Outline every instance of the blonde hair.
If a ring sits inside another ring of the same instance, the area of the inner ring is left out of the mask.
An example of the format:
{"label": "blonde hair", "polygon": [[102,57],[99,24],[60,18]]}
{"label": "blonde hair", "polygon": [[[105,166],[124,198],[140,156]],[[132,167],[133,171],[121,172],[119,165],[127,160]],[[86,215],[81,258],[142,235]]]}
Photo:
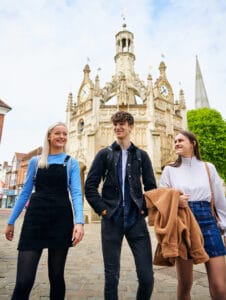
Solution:
{"label": "blonde hair", "polygon": [[[57,122],[53,124],[47,129],[47,130],[44,141],[42,152],[38,163],[38,167],[43,168],[44,168],[48,167],[48,163],[47,160],[49,153],[50,149],[49,140],[49,136],[53,129],[57,126],[64,126],[67,130],[67,127],[65,123],[61,122]],[[67,143],[66,143],[63,150],[65,151],[63,152],[67,152]]]}

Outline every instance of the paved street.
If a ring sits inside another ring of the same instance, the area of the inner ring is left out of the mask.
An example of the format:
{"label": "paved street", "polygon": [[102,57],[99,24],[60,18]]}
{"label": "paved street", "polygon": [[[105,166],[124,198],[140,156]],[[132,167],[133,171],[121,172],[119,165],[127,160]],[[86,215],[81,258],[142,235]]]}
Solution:
{"label": "paved street", "polygon": [[[85,236],[82,242],[75,248],[70,249],[67,261],[65,273],[66,285],[66,300],[103,300],[103,286],[104,282],[100,235],[100,223],[85,224]],[[16,248],[22,221],[22,217],[19,218],[16,224],[15,238],[13,242],[7,242],[3,234],[7,218],[7,212],[0,209],[0,300],[9,300],[14,286],[16,270],[17,252]],[[135,300],[137,284],[133,258],[125,240],[124,242],[121,263],[121,273],[119,291],[119,300]],[[155,274],[155,281],[154,292],[152,298],[154,300],[176,300],[176,276],[174,267],[160,267],[154,266]],[[34,287],[31,294],[30,300],[44,300],[49,299],[48,295],[49,291],[47,268],[47,252],[44,250],[39,266]],[[208,289],[208,285],[204,267],[203,265],[195,266],[194,277],[194,283],[192,291],[192,300],[206,300],[210,299]],[[155,237],[153,232],[153,228],[149,228],[152,240],[153,249],[155,249],[156,242]]]}

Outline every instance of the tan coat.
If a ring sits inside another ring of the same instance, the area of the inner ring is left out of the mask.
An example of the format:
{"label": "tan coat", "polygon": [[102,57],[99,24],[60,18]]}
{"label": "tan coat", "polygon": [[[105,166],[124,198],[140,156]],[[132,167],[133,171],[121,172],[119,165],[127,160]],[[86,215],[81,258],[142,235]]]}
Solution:
{"label": "tan coat", "polygon": [[158,242],[154,257],[154,265],[174,266],[175,262],[175,258],[180,257],[186,260],[189,258],[193,259],[193,263],[196,264],[203,263],[209,260],[209,257],[204,249],[204,240],[199,226],[189,207],[183,208],[178,207],[180,192],[179,190],[168,188],[159,188],[145,192],[145,197],[148,210],[148,221],[150,226],[154,226],[155,232]]}

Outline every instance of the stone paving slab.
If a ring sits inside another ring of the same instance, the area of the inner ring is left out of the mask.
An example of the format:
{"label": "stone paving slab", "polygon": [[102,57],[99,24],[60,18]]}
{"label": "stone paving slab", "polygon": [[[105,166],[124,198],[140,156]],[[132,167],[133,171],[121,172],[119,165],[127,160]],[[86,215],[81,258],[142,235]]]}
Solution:
{"label": "stone paving slab", "polygon": [[[100,236],[100,223],[85,224],[85,235],[83,241],[76,247],[69,250],[65,271],[66,291],[66,295],[65,300],[103,300],[104,272],[103,267]],[[0,209],[0,300],[9,300],[13,290],[15,281],[17,256],[17,244],[21,227],[23,216],[19,218],[16,224],[15,237],[12,242],[7,241],[4,236],[4,230],[7,219],[8,213]],[[121,269],[119,289],[119,300],[136,300],[137,281],[133,257],[126,241],[124,240],[121,258]],[[176,287],[177,283],[176,276],[175,267],[164,267],[154,266],[155,278],[154,290],[152,300],[176,300]],[[32,300],[49,300],[49,287],[47,269],[47,252],[45,249],[40,261],[34,286],[30,298]],[[210,299],[209,294],[207,278],[204,265],[198,265],[194,267],[194,284],[192,290],[192,300],[206,300]],[[153,230],[153,228],[149,227],[152,242],[153,252],[156,246],[156,239]]]}

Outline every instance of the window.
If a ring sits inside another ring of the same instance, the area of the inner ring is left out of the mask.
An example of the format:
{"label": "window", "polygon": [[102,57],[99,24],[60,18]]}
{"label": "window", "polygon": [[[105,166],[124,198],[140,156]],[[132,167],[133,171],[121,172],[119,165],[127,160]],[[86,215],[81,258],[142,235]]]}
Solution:
{"label": "window", "polygon": [[84,129],[84,120],[82,119],[80,119],[78,123],[78,133],[82,133]]}

